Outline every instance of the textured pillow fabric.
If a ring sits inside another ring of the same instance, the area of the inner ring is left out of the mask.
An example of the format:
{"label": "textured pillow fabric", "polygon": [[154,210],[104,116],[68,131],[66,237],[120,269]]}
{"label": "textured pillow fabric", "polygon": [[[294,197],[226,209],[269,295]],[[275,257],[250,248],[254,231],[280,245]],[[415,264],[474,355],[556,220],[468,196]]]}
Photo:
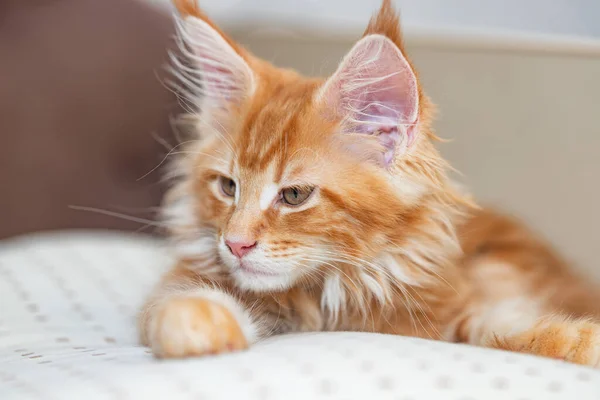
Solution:
{"label": "textured pillow fabric", "polygon": [[144,348],[137,344],[135,315],[144,297],[171,262],[160,241],[142,237],[89,232],[74,232],[39,235],[0,242],[0,400],[40,399],[204,399],[302,399],[479,400],[544,400],[563,399],[600,400],[600,371],[546,359],[460,345],[395,336],[357,333],[326,333],[280,336],[261,343],[242,353],[188,360],[158,361]]}

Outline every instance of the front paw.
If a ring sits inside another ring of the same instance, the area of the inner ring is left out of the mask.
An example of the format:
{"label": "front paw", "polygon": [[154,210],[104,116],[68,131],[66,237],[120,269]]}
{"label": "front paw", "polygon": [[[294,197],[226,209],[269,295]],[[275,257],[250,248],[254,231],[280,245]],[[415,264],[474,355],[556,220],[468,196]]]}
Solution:
{"label": "front paw", "polygon": [[156,310],[156,315],[150,327],[149,337],[150,345],[155,356],[162,358],[178,358],[220,353],[244,349],[248,347],[248,342],[238,322],[230,311],[219,303],[199,297],[182,297],[169,299]]}

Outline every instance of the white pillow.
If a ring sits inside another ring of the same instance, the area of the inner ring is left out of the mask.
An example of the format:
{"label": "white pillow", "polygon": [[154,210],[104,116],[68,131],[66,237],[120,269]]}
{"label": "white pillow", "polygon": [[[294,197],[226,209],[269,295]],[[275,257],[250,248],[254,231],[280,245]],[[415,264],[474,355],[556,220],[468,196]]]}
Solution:
{"label": "white pillow", "polygon": [[94,232],[72,232],[40,235],[5,241],[0,244],[0,399],[184,399],[286,399],[316,400],[320,399],[469,400],[485,399],[538,400],[567,399],[600,400],[600,371],[546,359],[460,345],[386,335],[351,333],[322,333],[282,336],[268,340],[243,353],[181,361],[156,361],[147,350],[137,344],[135,315],[144,297],[170,263],[162,243],[145,237]]}

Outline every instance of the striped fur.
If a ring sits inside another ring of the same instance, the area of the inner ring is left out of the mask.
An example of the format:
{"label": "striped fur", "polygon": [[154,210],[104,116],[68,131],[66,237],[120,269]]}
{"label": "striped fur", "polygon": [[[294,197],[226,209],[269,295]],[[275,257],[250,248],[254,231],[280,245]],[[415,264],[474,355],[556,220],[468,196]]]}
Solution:
{"label": "striped fur", "polygon": [[[465,342],[551,356],[591,365],[598,364],[599,326],[589,318],[598,317],[599,298],[566,268],[550,248],[515,221],[479,209],[448,179],[448,166],[433,145],[437,139],[431,128],[433,107],[420,86],[413,65],[405,55],[396,12],[387,0],[335,75],[327,80],[309,79],[256,58],[221,32],[191,0],[176,0],[182,18],[178,22],[181,55],[173,56],[177,91],[192,108],[188,120],[196,136],[181,145],[172,168],[173,186],[166,198],[163,214],[180,261],[152,296],[140,318],[142,338],[160,356],[186,356],[240,349],[263,337],[291,331],[352,330],[383,332]],[[281,197],[282,190],[291,187],[312,188],[312,194],[299,206],[286,206]],[[226,240],[232,238],[256,241],[256,246],[241,261],[228,250]],[[225,195],[218,184],[223,176],[236,182],[235,196]],[[402,87],[396,92],[384,83],[388,80]],[[372,155],[383,155],[385,163]],[[223,327],[215,327],[217,317]]]}

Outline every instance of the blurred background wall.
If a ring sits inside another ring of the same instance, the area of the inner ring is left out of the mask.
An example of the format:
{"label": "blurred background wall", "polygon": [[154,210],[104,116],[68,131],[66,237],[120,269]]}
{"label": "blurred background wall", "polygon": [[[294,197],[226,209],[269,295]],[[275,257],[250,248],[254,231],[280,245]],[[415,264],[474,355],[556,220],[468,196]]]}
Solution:
{"label": "blurred background wall", "polygon": [[172,23],[169,13],[140,2],[125,0],[64,0],[42,1],[0,0],[0,238],[42,230],[81,228],[138,229],[142,224],[71,209],[70,205],[102,208],[143,217],[151,216],[161,197],[162,189],[155,174],[143,180],[137,180],[157,164],[164,149],[153,136],[170,137],[169,115],[176,110],[177,101],[161,83],[159,77],[166,59],[165,49],[171,45]]}
{"label": "blurred background wall", "polygon": [[[401,8],[404,24],[410,29],[420,28],[429,29],[451,28],[460,30],[515,31],[535,33],[550,33],[557,35],[600,36],[600,27],[597,21],[600,14],[600,2],[592,0],[401,0],[394,1]],[[326,33],[335,30],[344,34],[354,34],[364,26],[365,21],[380,4],[379,0],[220,0],[203,0],[199,2],[211,15],[229,25],[250,23],[260,21],[287,27],[300,28],[308,28]],[[162,7],[169,7],[169,0],[144,0]]]}
{"label": "blurred background wall", "polygon": [[[582,268],[600,278],[600,266],[595,250],[600,244],[598,229],[600,225],[600,124],[596,121],[600,102],[600,28],[600,3],[596,0],[454,0],[398,0],[403,16],[408,52],[415,62],[427,92],[439,106],[439,115],[435,126],[439,135],[452,141],[441,146],[442,152],[463,175],[456,178],[465,183],[482,202],[521,216],[547,237]],[[360,35],[380,0],[201,0],[201,4],[218,23],[255,53],[282,66],[289,66],[311,75],[326,75],[334,70],[338,61]],[[149,8],[137,15],[155,15],[159,23],[146,20],[135,34],[127,32],[128,23],[140,20],[134,11],[122,18],[120,41],[131,41],[132,55],[152,49],[152,54],[158,53],[171,33],[168,21],[171,8],[166,0],[104,0],[93,7],[101,7],[109,18],[110,9],[136,2],[134,7]],[[160,110],[142,104],[150,98],[145,94],[137,97],[140,103],[128,102],[137,116],[152,115],[156,120],[153,126],[137,126],[134,143],[147,143],[140,147],[157,145],[151,131],[168,133],[162,126],[176,111],[168,108],[173,99],[154,97],[166,105]],[[85,197],[60,198],[59,202],[127,211],[140,203],[145,207],[155,204],[159,189],[148,199]],[[145,148],[142,162],[134,162],[136,174],[154,166],[164,153]],[[138,66],[146,80],[151,80],[148,70],[158,69],[162,59],[157,55]],[[136,193],[153,184],[154,174],[147,183],[129,177],[124,179]],[[97,215],[92,225],[109,226],[116,220]],[[114,30],[115,23],[104,22],[93,29]],[[93,182],[97,177],[80,168],[78,174]],[[124,81],[141,76],[131,72]],[[77,1],[59,0],[54,3],[73,3]],[[161,40],[152,36],[159,29]],[[126,160],[136,152],[129,151]]]}

